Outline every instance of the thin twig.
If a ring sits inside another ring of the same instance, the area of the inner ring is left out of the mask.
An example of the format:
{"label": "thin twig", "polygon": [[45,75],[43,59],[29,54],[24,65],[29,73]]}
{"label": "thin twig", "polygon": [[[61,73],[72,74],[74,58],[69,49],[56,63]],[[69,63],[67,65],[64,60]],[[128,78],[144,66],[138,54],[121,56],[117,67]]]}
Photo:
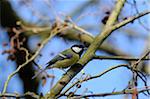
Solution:
{"label": "thin twig", "polygon": [[127,24],[139,18],[148,14],[150,14],[150,10],[146,11],[144,11],[134,16],[130,17],[123,21],[113,26],[112,29],[115,30],[126,25]]}
{"label": "thin twig", "polygon": [[27,49],[23,47],[21,47],[20,50],[23,50],[26,54],[25,58],[26,60],[27,61],[29,57],[29,53]]}
{"label": "thin twig", "polygon": [[132,67],[135,68],[137,68],[138,64],[147,56],[149,55],[150,51],[149,49],[138,61],[134,63]]}
{"label": "thin twig", "polygon": [[[150,30],[150,28],[147,27],[143,24],[145,23],[141,23],[143,22],[139,19],[138,18],[139,25],[140,23],[142,27],[149,32]],[[135,10],[137,13],[138,14],[139,14],[139,10],[138,10],[136,1],[134,0],[133,1],[134,4],[133,5],[135,9]]]}
{"label": "thin twig", "polygon": [[27,60],[21,65],[19,65],[17,69],[12,73],[9,75],[4,85],[4,87],[2,93],[4,94],[5,93],[9,82],[12,77],[18,72],[19,72],[19,70],[35,59],[37,57],[41,50],[50,39],[54,36],[61,31],[62,31],[66,29],[66,27],[60,27],[62,28],[58,27],[55,27],[51,32],[48,38],[45,39],[41,44],[33,56]]}
{"label": "thin twig", "polygon": [[[147,86],[146,80],[147,80],[144,74],[141,72],[138,71],[137,67],[138,67],[139,63],[142,61],[142,59],[144,59],[150,52],[149,48],[148,51],[144,55],[141,56],[141,58],[132,64],[131,69],[130,70],[133,72],[132,82],[133,82],[133,85],[132,86],[133,88],[136,88],[138,86],[137,84],[139,84],[137,83],[137,77],[139,77],[143,81],[145,86]],[[138,97],[138,94],[136,92],[135,93],[133,93],[133,95],[132,95],[133,97]],[[149,94],[149,91],[146,92]],[[143,76],[145,79],[143,79]],[[140,75],[141,74],[141,75]],[[135,90],[136,91],[136,90]]]}
{"label": "thin twig", "polygon": [[63,92],[61,93],[63,94],[67,93],[70,89],[74,87],[76,84],[85,82],[86,81],[97,78],[102,76],[110,71],[120,67],[128,67],[128,65],[127,64],[123,64],[121,65],[113,66],[99,74],[94,76],[92,76],[82,80],[79,80],[74,83],[68,88]]}
{"label": "thin twig", "polygon": [[4,94],[6,91],[6,89],[11,78],[18,72],[19,72],[19,70],[25,66],[30,62],[32,61],[37,57],[41,50],[44,46],[49,40],[53,35],[51,35],[46,39],[44,40],[39,48],[36,52],[31,58],[27,60],[21,65],[19,65],[19,66],[14,72],[9,75],[4,85],[3,92]]}
{"label": "thin twig", "polygon": [[[99,59],[104,60],[102,59],[113,60],[122,60],[135,61],[140,59],[141,58],[137,58],[125,56],[96,56],[96,55],[92,58],[95,59]],[[147,58],[143,58],[140,60],[150,60],[150,58],[148,57]]]}
{"label": "thin twig", "polygon": [[68,23],[68,25],[72,27],[72,28],[77,30],[81,32],[82,33],[89,35],[93,37],[93,35],[89,32],[78,26],[74,23]]}
{"label": "thin twig", "polygon": [[[102,97],[114,95],[118,95],[129,94],[133,94],[135,89],[134,87],[133,89],[129,89],[124,91],[119,91],[107,93],[94,94],[86,95],[80,95],[74,94],[74,97],[71,97],[71,99],[79,99],[89,97]],[[142,92],[150,90],[150,86],[149,88],[144,88],[137,90],[137,93],[142,93]],[[65,96],[70,96],[68,94],[66,95],[62,95]],[[75,96],[76,96],[76,97],[75,98]]]}

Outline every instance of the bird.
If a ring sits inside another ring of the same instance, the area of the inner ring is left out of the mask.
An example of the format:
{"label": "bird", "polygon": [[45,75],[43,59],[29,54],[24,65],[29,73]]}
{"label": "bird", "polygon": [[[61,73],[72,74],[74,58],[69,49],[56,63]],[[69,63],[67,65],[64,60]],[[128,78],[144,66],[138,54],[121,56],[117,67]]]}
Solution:
{"label": "bird", "polygon": [[33,76],[32,79],[33,79],[39,75],[41,73],[48,69],[56,68],[61,69],[65,69],[71,66],[77,62],[80,58],[82,54],[85,49],[85,46],[80,44],[81,45],[74,44],[76,45],[70,46],[72,47],[63,51],[57,55],[45,65],[48,65],[42,70]]}

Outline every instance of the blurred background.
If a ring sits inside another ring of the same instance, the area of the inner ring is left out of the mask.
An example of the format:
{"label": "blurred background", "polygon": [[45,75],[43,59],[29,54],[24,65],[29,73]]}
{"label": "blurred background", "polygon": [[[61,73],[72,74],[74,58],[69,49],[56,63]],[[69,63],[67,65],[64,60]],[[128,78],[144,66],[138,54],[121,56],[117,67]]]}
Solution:
{"label": "blurred background", "polygon": [[[77,25],[89,32],[94,36],[98,35],[103,29],[108,17],[115,5],[116,0],[1,0],[0,3],[1,10],[0,43],[0,92],[2,92],[3,87],[6,80],[9,74],[13,72],[20,64],[24,63],[25,59],[25,53],[21,51],[17,50],[15,43],[14,44],[12,38],[15,34],[14,31],[14,27],[17,29],[22,28],[15,22],[20,21],[25,25],[27,29],[37,27],[51,27],[54,23],[56,19],[66,20],[69,16],[76,25]],[[97,55],[104,55],[127,56],[140,57],[144,54],[147,49],[150,49],[150,14],[136,20],[117,30],[115,30],[113,34],[106,39],[101,49],[96,52]],[[42,85],[43,81],[35,79],[31,81],[31,78],[37,70],[37,68],[34,63],[29,63],[25,68],[21,69],[21,71],[11,79],[10,83],[9,83],[7,92],[12,93],[16,93],[23,94],[24,92],[31,91],[39,94],[40,93],[46,94],[50,89],[61,77],[64,72],[60,70],[56,69],[46,71],[50,74],[55,75],[55,79],[48,78],[44,84],[44,86]],[[88,81],[82,84],[80,88],[75,92],[78,94],[85,94],[102,93],[116,91],[120,91],[127,87],[129,82],[132,77],[132,72],[127,69],[122,67],[114,70],[106,74],[99,78]],[[75,44],[83,43],[82,40],[79,40],[72,36],[72,37],[60,35],[57,35],[50,40],[44,47],[38,56],[34,61],[43,68],[47,62],[60,52],[66,49]],[[74,82],[78,79],[81,79],[81,76],[91,76],[96,75],[109,68],[109,67],[121,64],[128,64],[128,61],[110,60],[91,60],[83,70],[85,74],[80,73],[66,86],[68,87]],[[18,38],[22,43],[19,45],[27,49],[30,53],[34,53],[41,42],[48,36],[49,32],[46,30],[39,33],[34,33],[29,30],[20,34]],[[118,18],[117,22],[120,22],[129,17],[136,15],[141,12],[145,11],[149,9],[150,1],[148,0],[127,0]],[[149,77],[150,73],[150,66],[148,61],[145,61],[140,64],[139,69],[141,71],[145,74],[148,79],[147,83],[150,87],[150,81]],[[93,99],[130,99],[130,95],[116,95],[118,96],[99,97]],[[138,81],[138,88],[143,88],[144,84],[139,78]],[[72,29],[65,30],[61,33],[69,32],[74,33],[80,32]],[[148,97],[141,93],[139,95],[140,99],[148,99]],[[76,88],[72,88],[73,92]],[[62,97],[61,99],[66,99]]]}

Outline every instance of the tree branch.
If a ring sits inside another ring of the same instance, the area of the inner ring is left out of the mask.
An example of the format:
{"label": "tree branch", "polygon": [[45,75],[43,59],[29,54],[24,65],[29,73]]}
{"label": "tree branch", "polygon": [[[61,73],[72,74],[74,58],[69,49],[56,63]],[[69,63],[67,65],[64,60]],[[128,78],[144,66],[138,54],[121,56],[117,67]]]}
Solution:
{"label": "tree branch", "polygon": [[[16,73],[20,71],[21,68],[25,67],[25,66],[36,58],[42,49],[49,40],[58,33],[63,30],[67,28],[64,27],[60,28],[59,27],[56,27],[53,29],[52,30],[48,38],[47,38],[42,42],[40,46],[32,57],[24,62],[21,66],[20,64],[19,66],[14,72],[9,75],[4,85],[3,92],[2,91],[3,95],[6,91],[8,84],[10,80]],[[59,30],[57,29],[59,28]]]}
{"label": "tree branch", "polygon": [[26,96],[30,96],[34,99],[39,99],[39,95],[34,94],[36,93],[31,92],[27,92],[22,95],[16,94],[4,93],[6,94],[0,94],[0,97],[5,98],[5,97],[16,98],[25,98]]}
{"label": "tree branch", "polygon": [[[107,27],[115,23],[116,20],[120,13],[121,9],[122,9],[125,2],[125,0],[118,0],[115,8],[111,14],[109,18],[105,28],[104,29],[102,33],[101,33],[97,36],[96,36],[94,40],[91,44],[88,49],[83,56],[78,62],[78,63],[72,66],[67,72],[54,86],[50,91],[45,97],[46,98],[52,99],[56,97],[62,90],[70,81],[74,76],[80,72],[87,63],[91,60],[95,53],[95,52],[97,49],[110,34],[111,34],[112,30],[113,29],[109,29],[110,27],[109,28]],[[112,19],[114,20],[111,20]]]}
{"label": "tree branch", "polygon": [[[131,89],[120,91],[113,92],[107,93],[94,94],[88,95],[75,95],[77,94],[73,95],[77,97],[73,97],[70,99],[77,99],[89,97],[102,97],[114,95],[118,95],[129,94],[133,94],[135,90],[135,88],[134,88],[132,89]],[[149,91],[150,89],[150,88],[144,88],[137,90],[137,93],[141,93],[147,91]],[[63,95],[66,96],[70,96],[68,95]]]}
{"label": "tree branch", "polygon": [[145,11],[143,12],[142,12],[134,16],[130,17],[123,21],[113,26],[112,29],[115,30],[122,27],[131,22],[132,22],[137,19],[148,14],[150,14],[150,11]]}
{"label": "tree branch", "polygon": [[[97,59],[104,60],[102,59],[109,60],[121,60],[132,61],[136,61],[140,59],[140,58],[131,57],[125,56],[96,56],[96,54],[93,58],[93,59]],[[143,58],[140,60],[150,60],[150,58],[148,57],[147,58]]]}
{"label": "tree branch", "polygon": [[79,80],[75,82],[68,88],[63,92],[62,93],[62,94],[66,94],[69,90],[79,83],[82,83],[89,80],[101,77],[102,76],[110,71],[111,71],[117,68],[122,67],[128,67],[128,65],[127,64],[123,64],[121,65],[113,66],[108,69],[97,75],[86,78],[82,80]]}

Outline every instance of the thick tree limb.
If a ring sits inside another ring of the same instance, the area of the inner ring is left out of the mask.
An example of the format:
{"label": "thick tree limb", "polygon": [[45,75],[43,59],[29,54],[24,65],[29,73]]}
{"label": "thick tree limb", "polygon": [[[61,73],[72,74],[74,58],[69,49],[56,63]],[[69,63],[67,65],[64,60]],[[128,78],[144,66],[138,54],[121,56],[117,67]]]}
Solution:
{"label": "thick tree limb", "polygon": [[110,27],[114,24],[116,20],[120,13],[121,9],[122,9],[125,2],[125,0],[118,0],[116,4],[116,6],[112,12],[104,29],[102,33],[101,33],[97,36],[96,36],[94,40],[91,44],[88,49],[83,56],[78,62],[78,63],[71,67],[67,72],[56,84],[51,90],[50,93],[47,94],[45,98],[53,99],[54,98],[59,94],[60,94],[60,93],[64,87],[68,84],[73,77],[82,70],[85,65],[91,60],[95,53],[95,52],[97,49],[110,34],[111,34],[112,30]]}
{"label": "thick tree limb", "polygon": [[[93,33],[90,33],[82,28],[81,28],[75,24],[69,23],[66,24],[70,27],[70,28],[57,35],[57,36],[62,37],[65,39],[79,41],[85,43],[89,45],[91,44],[94,38],[95,37],[91,34]],[[23,24],[22,23],[22,28],[26,31],[26,35],[28,36],[33,35],[37,35],[37,34],[42,36],[44,33],[45,37],[46,37],[46,36],[51,29],[50,27],[35,27],[37,26],[33,27],[27,26]],[[124,52],[123,52],[117,48],[114,48],[111,44],[107,43],[103,43],[102,46],[101,45],[98,49],[101,51],[103,51],[109,54],[114,55],[129,56],[129,55]],[[77,30],[77,31],[73,31],[73,29]],[[78,30],[80,32],[77,32]]]}

